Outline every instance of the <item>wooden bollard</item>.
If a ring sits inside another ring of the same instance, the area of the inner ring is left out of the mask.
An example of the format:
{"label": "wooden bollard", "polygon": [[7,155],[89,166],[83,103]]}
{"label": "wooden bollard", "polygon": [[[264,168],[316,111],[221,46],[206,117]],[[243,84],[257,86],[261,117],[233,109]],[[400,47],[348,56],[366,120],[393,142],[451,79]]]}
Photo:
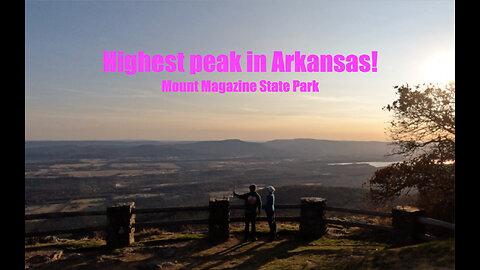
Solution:
{"label": "wooden bollard", "polygon": [[301,200],[300,223],[300,233],[301,237],[306,238],[318,238],[322,236],[326,233],[325,211],[326,203],[326,199],[317,197],[302,197]]}
{"label": "wooden bollard", "polygon": [[209,204],[209,233],[208,233],[210,241],[224,241],[228,240],[229,236],[229,216],[230,218],[229,199],[210,199]]}
{"label": "wooden bollard", "polygon": [[421,242],[420,236],[426,232],[426,228],[424,224],[421,224],[418,220],[419,217],[425,216],[425,211],[414,207],[408,206],[397,206],[392,209],[392,223],[394,238],[395,242],[400,245],[412,244]]}
{"label": "wooden bollard", "polygon": [[107,221],[106,238],[106,242],[107,248],[112,249],[129,246],[134,242],[134,230],[135,216],[132,212],[135,206],[134,202],[127,203],[123,203],[112,206],[107,208]]}

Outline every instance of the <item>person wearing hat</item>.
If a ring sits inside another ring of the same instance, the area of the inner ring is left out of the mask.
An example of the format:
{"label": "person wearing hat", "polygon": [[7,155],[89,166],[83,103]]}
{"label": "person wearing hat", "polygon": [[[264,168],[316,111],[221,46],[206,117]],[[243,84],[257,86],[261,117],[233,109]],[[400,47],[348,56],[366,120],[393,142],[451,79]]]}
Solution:
{"label": "person wearing hat", "polygon": [[275,206],[274,208],[275,202],[275,194],[274,196],[275,189],[273,186],[269,186],[266,188],[269,194],[267,195],[266,199],[266,203],[264,207],[267,217],[267,221],[269,225],[270,231],[270,240],[274,240],[278,238],[276,225],[275,218]]}
{"label": "person wearing hat", "polygon": [[257,240],[256,234],[256,230],[255,226],[257,214],[257,208],[258,210],[258,215],[260,215],[261,209],[262,204],[260,195],[256,191],[256,185],[249,185],[250,192],[240,195],[233,191],[234,196],[245,201],[245,236],[244,241],[248,241],[250,223],[251,225],[251,236],[253,241]]}

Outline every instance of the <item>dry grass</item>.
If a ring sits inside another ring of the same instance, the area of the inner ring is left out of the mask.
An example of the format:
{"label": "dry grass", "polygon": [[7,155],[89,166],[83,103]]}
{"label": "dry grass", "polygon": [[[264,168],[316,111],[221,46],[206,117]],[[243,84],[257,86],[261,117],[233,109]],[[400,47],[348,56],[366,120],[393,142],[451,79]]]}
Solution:
{"label": "dry grass", "polygon": [[243,242],[243,226],[239,223],[231,227],[231,235],[227,241],[219,243],[209,242],[205,232],[186,231],[177,233],[158,229],[145,229],[135,234],[135,245],[111,251],[105,250],[105,241],[98,239],[87,239],[30,245],[26,245],[26,263],[36,256],[50,257],[59,250],[64,251],[62,257],[54,262],[45,262],[33,265],[39,269],[159,269],[200,269],[344,269],[454,269],[454,240],[439,241],[397,248],[392,248],[389,243],[372,237],[372,232],[357,228],[345,228],[341,226],[329,226],[326,235],[320,238],[307,240],[298,237],[298,224],[279,224],[280,239],[276,241],[268,241],[268,226],[262,223],[258,224],[258,241]]}

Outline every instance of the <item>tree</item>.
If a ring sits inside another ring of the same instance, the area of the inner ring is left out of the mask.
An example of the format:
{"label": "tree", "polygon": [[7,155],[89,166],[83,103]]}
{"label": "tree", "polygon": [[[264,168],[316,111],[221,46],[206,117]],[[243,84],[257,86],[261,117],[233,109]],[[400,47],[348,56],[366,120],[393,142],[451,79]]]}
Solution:
{"label": "tree", "polygon": [[393,164],[377,171],[369,180],[371,198],[378,203],[387,201],[415,191],[417,198],[415,202],[418,207],[424,208],[429,216],[449,221],[454,221],[454,207],[455,199],[454,195],[455,173],[455,82],[440,86],[431,84],[427,85],[418,85],[413,88],[406,85],[396,86],[398,99],[383,109],[393,113],[393,118],[387,130],[395,147],[392,155],[403,155],[407,160]]}

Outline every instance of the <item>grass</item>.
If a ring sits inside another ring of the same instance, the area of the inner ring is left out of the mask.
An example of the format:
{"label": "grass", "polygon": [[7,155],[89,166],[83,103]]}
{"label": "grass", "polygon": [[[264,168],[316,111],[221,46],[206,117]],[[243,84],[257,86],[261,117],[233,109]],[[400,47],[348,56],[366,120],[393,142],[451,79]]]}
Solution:
{"label": "grass", "polygon": [[[166,260],[174,262],[168,269],[272,269],[339,269],[343,270],[364,269],[453,269],[455,265],[454,252],[454,239],[430,242],[414,245],[393,248],[386,242],[377,241],[367,237],[368,232],[358,231],[354,234],[336,235],[329,234],[317,239],[306,240],[298,237],[298,225],[280,224],[279,228],[280,240],[270,242],[266,240],[268,236],[268,226],[258,224],[259,240],[252,242],[243,242],[243,226],[232,227],[230,237],[227,241],[219,243],[210,243],[206,234],[187,232],[178,233],[147,231],[139,233],[133,246],[113,253],[107,253],[101,248],[105,245],[104,241],[91,239],[54,243],[39,244],[26,246],[26,252],[38,250],[45,248],[79,252],[90,251],[88,259],[70,261],[66,259],[60,262],[62,267],[70,267],[75,264],[79,269],[102,269],[105,265],[103,258],[108,257],[106,262],[114,262],[115,269],[139,269],[143,266],[158,264]],[[172,249],[174,253],[166,259],[161,257],[165,249]]]}
{"label": "grass", "polygon": [[355,262],[351,262],[345,265],[345,269],[404,269],[408,268],[413,269],[455,269],[455,242],[454,238],[446,240],[429,242],[420,244],[388,249],[376,253]]}
{"label": "grass", "polygon": [[363,256],[377,250],[385,249],[386,245],[381,243],[368,242],[346,239],[332,239],[324,237],[311,241],[298,239],[294,237],[290,237],[279,241],[267,242],[260,241],[252,242],[241,242],[237,241],[236,244],[222,245],[218,245],[191,255],[192,261],[186,268],[191,269],[220,269],[224,268],[241,269],[307,269],[311,268],[330,269],[335,269],[339,266],[349,261],[356,256]]}
{"label": "grass", "polygon": [[48,248],[51,249],[60,249],[74,252],[87,251],[96,250],[105,247],[106,243],[104,240],[94,239],[86,239],[82,240],[69,240],[58,242],[46,243],[42,243],[29,245],[25,245],[25,251],[32,251],[44,249]]}
{"label": "grass", "polygon": [[[291,234],[299,231],[299,225],[297,224],[281,223],[277,223],[277,232],[281,234]],[[270,230],[268,224],[264,223],[260,223],[256,225],[256,232],[260,234],[260,235],[264,234],[268,234]],[[237,226],[231,226],[230,229],[230,233],[236,234],[239,233],[243,233],[244,231],[244,225],[239,225],[242,223],[238,223]]]}
{"label": "grass", "polygon": [[201,239],[206,237],[206,236],[202,234],[186,232],[187,233],[166,233],[157,235],[153,235],[147,236],[137,241],[135,241],[135,246],[143,245],[164,244],[179,242],[187,241],[197,239]]}

